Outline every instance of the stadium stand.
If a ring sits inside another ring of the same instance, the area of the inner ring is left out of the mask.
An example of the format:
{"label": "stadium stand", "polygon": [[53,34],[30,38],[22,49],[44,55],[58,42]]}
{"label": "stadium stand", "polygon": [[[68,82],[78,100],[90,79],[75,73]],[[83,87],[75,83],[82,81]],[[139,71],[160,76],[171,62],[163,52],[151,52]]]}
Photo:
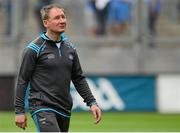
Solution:
{"label": "stadium stand", "polygon": [[[148,47],[148,43],[151,39],[148,35],[146,26],[147,18],[145,3],[142,1],[137,1],[134,5],[132,13],[132,19],[129,23],[130,25],[128,33],[125,34],[118,37],[109,36],[95,38],[87,34],[86,35],[84,19],[85,2],[82,0],[77,0],[76,2],[69,0],[67,1],[58,2],[67,9],[67,15],[69,19],[68,25],[69,24],[67,33],[70,39],[77,45],[80,56],[82,59],[82,64],[86,73],[99,73],[103,74],[124,73],[130,74],[139,73],[161,73],[174,72],[172,73],[180,72],[179,53],[180,39],[179,41],[180,29],[179,22],[177,14],[178,9],[176,9],[176,5],[175,1],[171,1],[165,0],[162,1],[160,17],[157,26],[157,35],[154,40],[156,43],[155,48],[152,49]],[[15,74],[17,71],[15,66],[17,66],[17,61],[20,60],[19,56],[22,51],[21,51],[26,43],[39,34],[38,31],[38,26],[33,13],[35,2],[34,0],[30,0],[29,3],[30,3],[27,11],[28,19],[22,22],[22,13],[18,14],[18,12],[22,12],[20,8],[15,8],[22,5],[19,1],[15,1],[14,7],[14,11],[12,16],[17,16],[12,18],[13,22],[13,28],[11,36],[4,36],[3,33],[6,22],[5,23],[6,19],[2,19],[1,24],[0,39],[0,45],[1,49],[0,55],[2,64],[0,71],[1,74]],[[1,18],[6,18],[5,10],[2,5],[0,14]]]}

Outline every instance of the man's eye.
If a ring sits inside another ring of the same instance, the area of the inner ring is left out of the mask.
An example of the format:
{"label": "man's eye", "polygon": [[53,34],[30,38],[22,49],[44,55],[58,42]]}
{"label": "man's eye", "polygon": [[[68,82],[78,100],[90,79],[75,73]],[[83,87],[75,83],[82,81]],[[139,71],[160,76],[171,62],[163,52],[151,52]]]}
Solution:
{"label": "man's eye", "polygon": [[62,16],[62,18],[67,18],[64,16]]}
{"label": "man's eye", "polygon": [[55,17],[55,19],[59,19],[61,17]]}

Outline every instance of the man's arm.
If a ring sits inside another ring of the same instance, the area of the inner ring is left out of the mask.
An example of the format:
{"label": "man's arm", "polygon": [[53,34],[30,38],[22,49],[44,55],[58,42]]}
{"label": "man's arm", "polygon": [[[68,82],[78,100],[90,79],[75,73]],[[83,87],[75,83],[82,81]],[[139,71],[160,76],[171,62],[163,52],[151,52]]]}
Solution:
{"label": "man's arm", "polygon": [[30,81],[31,76],[35,67],[35,61],[37,57],[35,56],[37,55],[36,52],[29,48],[26,48],[23,53],[22,59],[19,72],[17,79],[17,82],[15,88],[15,97],[14,104],[16,117],[15,115],[15,122],[17,126],[24,129],[27,126],[26,121],[27,119],[25,115],[24,103],[26,90],[28,85]]}
{"label": "man's arm", "polygon": [[97,124],[101,119],[101,111],[97,104],[96,100],[93,95],[89,87],[82,70],[81,67],[77,53],[75,52],[74,60],[73,64],[72,75],[72,80],[74,84],[76,89],[81,96],[84,100],[84,101],[90,108],[93,113],[94,117],[95,117],[96,121],[95,123]]}

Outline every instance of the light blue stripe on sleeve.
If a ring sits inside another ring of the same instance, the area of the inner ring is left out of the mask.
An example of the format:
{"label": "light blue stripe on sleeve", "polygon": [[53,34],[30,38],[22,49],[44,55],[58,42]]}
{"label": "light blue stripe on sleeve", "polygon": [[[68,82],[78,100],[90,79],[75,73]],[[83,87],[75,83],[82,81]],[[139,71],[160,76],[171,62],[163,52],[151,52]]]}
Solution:
{"label": "light blue stripe on sleeve", "polygon": [[33,46],[38,49],[39,49],[41,48],[34,43],[30,43],[29,45]]}
{"label": "light blue stripe on sleeve", "polygon": [[31,46],[26,46],[29,48],[37,52],[38,54],[38,50]]}
{"label": "light blue stripe on sleeve", "polygon": [[34,43],[31,43],[26,47],[30,48],[38,53],[40,49],[41,48]]}
{"label": "light blue stripe on sleeve", "polygon": [[39,51],[39,48],[37,48],[33,45],[29,45],[29,46],[34,48],[35,49]]}

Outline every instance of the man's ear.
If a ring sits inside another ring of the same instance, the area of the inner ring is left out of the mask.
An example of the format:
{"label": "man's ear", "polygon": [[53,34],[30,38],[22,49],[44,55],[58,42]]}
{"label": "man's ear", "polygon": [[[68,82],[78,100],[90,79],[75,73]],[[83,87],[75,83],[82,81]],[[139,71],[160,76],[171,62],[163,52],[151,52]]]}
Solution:
{"label": "man's ear", "polygon": [[48,21],[47,20],[43,20],[43,24],[45,28],[46,27],[47,29],[48,25]]}

